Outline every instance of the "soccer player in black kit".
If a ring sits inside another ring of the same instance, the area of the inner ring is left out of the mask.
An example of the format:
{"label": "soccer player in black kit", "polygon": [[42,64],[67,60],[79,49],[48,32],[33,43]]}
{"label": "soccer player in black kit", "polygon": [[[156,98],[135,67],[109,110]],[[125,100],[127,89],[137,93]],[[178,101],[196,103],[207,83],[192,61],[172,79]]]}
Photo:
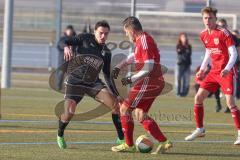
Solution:
{"label": "soccer player in black kit", "polygon": [[[86,34],[79,34],[78,36],[66,38],[63,42],[64,48],[64,59],[68,62],[67,77],[65,81],[66,88],[65,89],[65,97],[64,112],[59,118],[59,127],[58,131],[57,140],[58,145],[61,149],[65,149],[67,147],[64,138],[64,131],[69,122],[72,118],[74,114],[77,105],[82,99],[85,94],[104,104],[112,110],[112,116],[113,122],[116,128],[118,136],[117,143],[119,144],[124,143],[124,135],[122,131],[122,127],[119,118],[119,102],[117,98],[117,92],[115,91],[110,79],[110,75],[111,53],[105,44],[110,30],[110,27],[107,21],[103,20],[96,23],[94,31],[94,34],[84,33]],[[99,77],[99,74],[102,69],[104,76],[107,85],[104,84]],[[73,53],[70,46],[76,47],[76,51]]]}

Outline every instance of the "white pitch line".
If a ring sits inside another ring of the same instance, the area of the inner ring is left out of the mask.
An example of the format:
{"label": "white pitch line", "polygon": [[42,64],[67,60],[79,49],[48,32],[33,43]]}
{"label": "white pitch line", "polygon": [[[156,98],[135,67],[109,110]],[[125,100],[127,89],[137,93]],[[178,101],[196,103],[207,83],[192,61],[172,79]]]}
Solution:
{"label": "white pitch line", "polygon": [[[54,145],[58,143],[55,142],[0,142],[0,145],[45,145],[54,144]],[[210,141],[212,140],[208,141],[187,141],[178,140],[174,141],[171,142],[175,143],[192,143],[205,144],[212,143],[216,144],[223,143],[233,143],[233,141]],[[101,141],[97,141],[93,142],[67,142],[67,144],[79,144],[83,145],[100,144],[114,144],[117,142],[111,141],[105,141],[107,142]]]}
{"label": "white pitch line", "polygon": [[[0,123],[57,123],[57,119],[56,121],[50,120],[51,121],[39,120],[0,120]],[[196,125],[192,122],[157,122],[161,125],[159,126],[171,126],[188,125]],[[108,122],[94,121],[71,121],[71,123],[90,124],[101,124],[105,125],[106,124],[111,124],[112,126],[112,122]],[[216,123],[205,123],[206,126],[233,126],[233,124]],[[138,124],[137,121],[136,124]]]}

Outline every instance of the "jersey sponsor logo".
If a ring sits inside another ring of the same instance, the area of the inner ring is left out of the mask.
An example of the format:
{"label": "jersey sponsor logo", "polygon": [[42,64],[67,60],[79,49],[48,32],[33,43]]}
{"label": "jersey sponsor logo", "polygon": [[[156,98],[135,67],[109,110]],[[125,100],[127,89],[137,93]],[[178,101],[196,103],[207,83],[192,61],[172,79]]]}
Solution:
{"label": "jersey sponsor logo", "polygon": [[205,40],[205,44],[209,43],[207,42],[209,41]]}
{"label": "jersey sponsor logo", "polygon": [[214,38],[214,44],[217,45],[219,44],[219,38]]}
{"label": "jersey sponsor logo", "polygon": [[232,90],[229,88],[228,87],[226,91],[229,92]]}
{"label": "jersey sponsor logo", "polygon": [[218,48],[210,48],[209,50],[211,54],[221,54],[222,52],[223,51]]}
{"label": "jersey sponsor logo", "polygon": [[97,57],[95,57],[91,55],[92,56],[88,56],[84,57],[83,61],[87,64],[91,66],[97,70],[98,70],[103,63],[103,60]]}

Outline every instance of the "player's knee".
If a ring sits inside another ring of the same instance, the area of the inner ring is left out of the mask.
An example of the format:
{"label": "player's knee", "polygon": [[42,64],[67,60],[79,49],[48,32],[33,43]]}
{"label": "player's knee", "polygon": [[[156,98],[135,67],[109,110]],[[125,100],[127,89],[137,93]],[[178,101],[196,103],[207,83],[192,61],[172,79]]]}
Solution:
{"label": "player's knee", "polygon": [[135,116],[138,122],[142,122],[146,117],[146,113],[144,112],[142,112],[144,111],[140,109],[136,109],[135,112]]}
{"label": "player's knee", "polygon": [[230,109],[236,106],[234,98],[232,95],[226,95],[226,103],[227,105]]}
{"label": "player's knee", "polygon": [[112,110],[112,114],[119,114],[120,112],[120,108],[118,104],[117,106],[115,106]]}
{"label": "player's knee", "polygon": [[235,107],[235,103],[231,101],[227,100],[226,102],[227,106],[231,109],[231,108]]}
{"label": "player's knee", "polygon": [[198,92],[195,96],[195,103],[199,103],[197,104],[202,103],[203,103],[204,98],[202,94],[198,94]]}
{"label": "player's knee", "polygon": [[129,113],[130,111],[127,106],[123,105],[120,107],[120,113],[121,115],[125,115]]}
{"label": "player's knee", "polygon": [[66,100],[65,103],[65,114],[71,116],[69,115],[74,115],[76,108],[77,105],[75,101],[70,99],[68,100]]}

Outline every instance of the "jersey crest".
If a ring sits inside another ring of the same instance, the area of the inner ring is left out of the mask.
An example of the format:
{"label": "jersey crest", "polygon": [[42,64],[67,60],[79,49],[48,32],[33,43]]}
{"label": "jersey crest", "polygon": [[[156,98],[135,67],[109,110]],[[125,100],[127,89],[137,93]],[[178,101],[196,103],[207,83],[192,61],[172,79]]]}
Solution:
{"label": "jersey crest", "polygon": [[219,38],[214,38],[214,44],[217,45],[219,44]]}

